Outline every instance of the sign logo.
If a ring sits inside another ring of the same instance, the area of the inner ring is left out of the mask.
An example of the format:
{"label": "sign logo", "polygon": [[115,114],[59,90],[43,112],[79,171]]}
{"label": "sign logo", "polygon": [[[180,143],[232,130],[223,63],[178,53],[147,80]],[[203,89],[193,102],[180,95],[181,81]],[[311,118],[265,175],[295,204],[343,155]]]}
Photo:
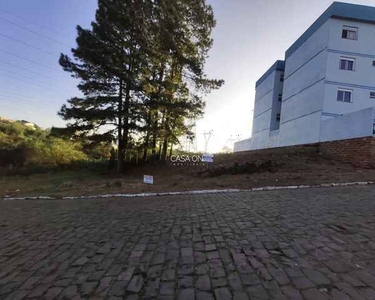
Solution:
{"label": "sign logo", "polygon": [[172,165],[200,165],[206,163],[213,163],[214,154],[204,154],[202,155],[172,155],[170,159]]}

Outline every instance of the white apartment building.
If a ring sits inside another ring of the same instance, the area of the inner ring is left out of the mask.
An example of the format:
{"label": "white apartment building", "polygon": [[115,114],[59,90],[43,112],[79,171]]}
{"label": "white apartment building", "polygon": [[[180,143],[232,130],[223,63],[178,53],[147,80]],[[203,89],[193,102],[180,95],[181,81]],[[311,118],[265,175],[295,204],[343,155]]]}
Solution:
{"label": "white apartment building", "polygon": [[253,130],[251,138],[235,143],[234,151],[242,151],[312,143],[371,136],[375,133],[374,129],[375,119],[375,7],[334,2],[292,46],[285,52],[285,61],[278,61],[256,82],[256,93],[254,109]]}

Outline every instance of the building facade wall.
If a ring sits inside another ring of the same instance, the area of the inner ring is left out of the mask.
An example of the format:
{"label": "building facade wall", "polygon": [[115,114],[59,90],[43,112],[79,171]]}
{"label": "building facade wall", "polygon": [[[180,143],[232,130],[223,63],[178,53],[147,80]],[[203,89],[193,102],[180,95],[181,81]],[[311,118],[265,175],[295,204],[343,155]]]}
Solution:
{"label": "building facade wall", "polygon": [[279,135],[279,130],[273,130],[275,131],[271,131],[269,135],[269,143],[268,148],[275,148],[279,147],[279,139],[280,133]]}
{"label": "building facade wall", "polygon": [[274,95],[274,88],[276,72],[274,71],[259,85],[257,86],[255,100],[254,108],[253,131],[253,135],[266,129],[270,130],[271,118],[271,113]]}
{"label": "building facade wall", "polygon": [[260,114],[261,115],[254,116],[253,129],[253,135],[254,135],[265,130],[270,130],[271,114],[271,109],[268,109],[268,110]]}
{"label": "building facade wall", "polygon": [[373,127],[375,115],[374,112],[374,108],[368,108],[337,117],[322,121],[321,127],[320,138],[320,142],[324,142],[328,141],[337,140],[349,139],[353,137],[362,137],[371,136],[373,133]]}
{"label": "building facade wall", "polygon": [[[370,98],[370,93],[375,91],[375,66],[372,65],[375,60],[375,24],[336,19],[330,19],[329,39],[325,93],[323,111],[326,114],[344,115],[367,108],[375,106],[375,99]],[[345,26],[358,28],[358,40],[342,39],[342,31]],[[337,101],[337,89],[346,89],[352,91],[352,100],[350,103]],[[354,59],[354,70],[352,71],[339,69],[340,59]]]}
{"label": "building facade wall", "polygon": [[280,129],[279,146],[284,146],[318,142],[319,138],[321,114],[324,96],[324,82],[326,74],[327,50],[329,31],[329,22],[327,21],[303,44],[292,54],[286,59],[285,74],[285,79],[283,91],[283,99],[281,111],[281,120]]}
{"label": "building facade wall", "polygon": [[239,152],[246,151],[250,149],[251,149],[251,140],[250,138],[248,139],[239,141],[234,144],[234,152]]}
{"label": "building facade wall", "polygon": [[284,71],[277,70],[276,72],[275,70],[275,76],[273,93],[272,106],[271,118],[270,129],[271,132],[277,130],[279,130],[280,126],[280,118],[277,117],[281,115],[281,114],[283,87],[283,85],[284,81],[280,79],[284,77]]}
{"label": "building facade wall", "polygon": [[[375,24],[357,21],[344,20],[335,18],[328,19],[330,23],[329,30],[329,42],[328,46],[330,50],[331,49],[347,52],[374,55],[375,44],[374,33],[374,28]],[[358,40],[353,40],[343,39],[341,34],[343,26],[351,26],[359,28],[358,36]]]}
{"label": "building facade wall", "polygon": [[279,101],[278,96],[282,91],[283,84],[280,80],[281,75],[283,75],[283,71],[277,69],[278,64],[277,62],[265,73],[269,75],[262,79],[262,81],[257,84],[254,108],[254,114],[252,134],[251,141],[249,149],[260,149],[269,147],[270,141],[270,131],[279,129],[279,121],[277,121],[277,115],[281,110],[281,101]]}
{"label": "building facade wall", "polygon": [[304,42],[300,47],[291,54],[286,56],[285,75],[286,79],[298,70],[307,62],[313,59],[317,54],[326,49],[328,45],[329,33],[330,33],[329,28],[329,20],[327,20],[318,30],[313,33],[311,37]]}
{"label": "building facade wall", "polygon": [[255,133],[254,132],[251,138],[250,150],[251,149],[259,149],[268,148],[269,142],[269,129],[259,132]]}
{"label": "building facade wall", "polygon": [[[375,103],[375,7],[356,5],[334,2],[286,52],[285,59],[285,69],[281,72],[277,70],[271,73],[272,68],[265,73],[257,83],[256,99],[254,110],[253,131],[251,141],[247,150],[316,143],[323,141],[341,140],[373,135],[375,131],[375,118],[373,114]],[[343,27],[358,29],[358,39],[343,38]],[[354,59],[354,70],[341,70],[340,65],[340,59]],[[338,101],[338,89],[351,91],[351,102]],[[284,82],[279,81],[281,73],[284,77]],[[278,101],[280,91],[282,95],[282,102]]]}

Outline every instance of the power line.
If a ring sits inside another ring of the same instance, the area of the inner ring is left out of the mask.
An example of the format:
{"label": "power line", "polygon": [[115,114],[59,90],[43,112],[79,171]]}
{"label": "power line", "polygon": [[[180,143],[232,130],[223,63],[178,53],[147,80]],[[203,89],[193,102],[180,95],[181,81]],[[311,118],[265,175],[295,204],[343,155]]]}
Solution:
{"label": "power line", "polygon": [[[11,94],[9,95],[4,95],[2,96],[11,97],[15,97],[15,96],[24,98],[29,99],[33,99],[37,101],[37,102],[41,102],[43,100],[40,100],[32,96],[28,96],[17,93],[6,91],[0,90],[0,93]],[[48,104],[52,105],[51,108],[54,105],[61,107],[62,105],[61,103],[43,102],[44,104]]]}
{"label": "power line", "polygon": [[37,65],[53,70],[58,70],[51,67],[35,61],[28,59],[18,55],[12,53],[4,50],[2,50],[0,48],[0,52],[6,53],[7,54],[24,60]]}
{"label": "power line", "polygon": [[[26,103],[31,105],[35,107],[36,105],[36,104],[29,101],[22,99],[14,98],[10,100],[15,101]],[[37,106],[42,107],[46,109],[53,109],[53,107],[47,106],[43,104],[37,104]],[[5,95],[0,94],[0,97],[4,97],[7,98],[11,96]]]}
{"label": "power line", "polygon": [[[6,91],[0,90],[0,96],[7,97],[11,97],[15,98],[15,96],[18,100],[18,98],[19,97],[26,98],[26,100],[24,99],[19,99],[20,100],[24,101],[28,101],[31,103],[35,103],[29,100],[31,99],[34,100],[40,103],[36,103],[39,105],[43,105],[47,106],[51,108],[55,108],[55,105],[59,107],[59,106],[63,105],[57,103],[54,105],[53,103],[47,102],[43,102],[43,101],[31,96],[26,96],[19,94],[13,93]],[[6,95],[8,94],[14,94],[12,95]]]}
{"label": "power line", "polygon": [[18,76],[31,80],[32,80],[39,83],[44,84],[50,84],[50,83],[42,81],[36,80],[33,78],[26,76],[18,74],[15,72],[4,69],[0,69],[0,71],[4,71],[15,75]]}
{"label": "power line", "polygon": [[35,97],[29,96],[24,95],[12,92],[6,91],[0,91],[3,93],[9,94],[13,94],[13,95],[21,97],[28,98],[36,99]]}
{"label": "power line", "polygon": [[0,33],[0,36],[2,36],[9,39],[17,42],[21,44],[25,45],[29,47],[43,52],[50,55],[55,56],[58,54],[53,53],[38,47],[34,46],[30,44],[13,38],[4,34]]}
{"label": "power line", "polygon": [[22,82],[32,85],[37,86],[35,87],[43,88],[44,90],[46,89],[56,92],[60,93],[62,91],[60,91],[46,87],[42,86],[38,84],[29,82],[18,78],[13,78],[15,79]]}
{"label": "power line", "polygon": [[37,75],[41,75],[40,76],[51,78],[50,77],[41,73],[37,72],[34,71],[23,67],[18,66],[14,64],[4,61],[0,60],[0,63],[3,63],[17,68],[20,69],[33,73]]}
{"label": "power line", "polygon": [[71,48],[70,46],[66,44],[54,39],[39,33],[33,30],[29,29],[28,28],[11,21],[8,20],[1,17],[0,16],[0,20],[2,20],[8,23],[25,30],[49,40],[64,46],[70,48]]}
{"label": "power line", "polygon": [[[11,92],[7,91],[4,91],[2,88],[0,92],[0,93],[4,93],[9,94],[15,96],[26,98],[32,98],[38,101],[42,101],[41,100],[37,100],[39,99],[35,97],[30,95],[23,95],[19,93],[16,93],[12,91]],[[11,87],[18,88],[18,85],[12,82],[8,86],[7,84],[7,88],[9,86]],[[60,106],[67,102],[65,98],[64,101],[56,104],[56,105],[60,105]],[[55,98],[57,97],[49,95],[48,96],[48,97]],[[32,83],[20,80],[23,82],[27,82],[26,83],[32,84]],[[50,103],[54,104],[55,102],[50,101]],[[15,78],[13,79],[17,79],[19,80],[21,79]],[[43,99],[43,102],[45,102],[48,100],[44,101]],[[61,96],[60,93],[59,96]]]}
{"label": "power line", "polygon": [[61,34],[62,33],[58,31],[50,28],[51,27],[44,26],[34,21],[29,20],[24,18],[20,16],[5,10],[0,8],[0,11],[7,14],[19,19],[23,21],[27,22],[45,30],[49,30],[49,31]]}

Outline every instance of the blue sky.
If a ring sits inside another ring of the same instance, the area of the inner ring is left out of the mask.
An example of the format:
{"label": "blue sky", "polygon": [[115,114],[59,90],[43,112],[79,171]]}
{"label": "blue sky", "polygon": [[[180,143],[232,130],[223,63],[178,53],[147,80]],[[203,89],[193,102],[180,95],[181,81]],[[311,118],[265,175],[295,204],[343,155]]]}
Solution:
{"label": "blue sky", "polygon": [[[75,47],[76,27],[78,23],[87,28],[93,19],[97,3],[93,0],[78,1],[72,0],[57,1],[53,0],[38,0],[34,1],[20,0],[2,1],[0,7],[0,115],[13,119],[25,119],[36,123],[43,127],[48,127],[52,125],[61,126],[65,124],[56,113],[64,102],[72,96],[77,95],[77,80],[71,78],[69,74],[63,72],[58,62],[60,52],[70,53],[70,48]],[[58,41],[63,44],[57,43],[18,27],[8,22],[17,24]],[[50,52],[46,53],[30,47],[5,37],[3,35],[13,38]],[[15,17],[14,14],[22,18]],[[38,63],[33,63],[24,59]]]}
{"label": "blue sky", "polygon": [[[255,91],[255,81],[278,59],[283,59],[285,50],[307,29],[332,2],[331,0],[207,0],[214,8],[218,26],[213,31],[214,44],[207,62],[206,71],[210,77],[223,79],[227,82],[224,87],[206,97],[207,104],[205,117],[197,122],[197,139],[199,151],[204,149],[204,132],[214,131],[208,146],[209,151],[219,151],[225,146],[232,146],[233,139],[248,138],[251,134],[252,113]],[[3,0],[0,4],[0,116],[15,119],[25,119],[46,128],[53,125],[63,127],[64,123],[56,113],[66,100],[80,94],[76,86],[78,82],[62,70],[58,64],[59,52],[70,54],[70,48],[75,46],[76,24],[88,28],[94,17],[97,4],[97,0]],[[20,28],[9,22],[22,26],[60,42],[60,44]],[[367,5],[375,5],[374,0],[354,0],[349,2]],[[10,39],[5,36],[15,39],[46,51],[37,50]],[[22,57],[37,63],[31,62],[18,57]]]}

